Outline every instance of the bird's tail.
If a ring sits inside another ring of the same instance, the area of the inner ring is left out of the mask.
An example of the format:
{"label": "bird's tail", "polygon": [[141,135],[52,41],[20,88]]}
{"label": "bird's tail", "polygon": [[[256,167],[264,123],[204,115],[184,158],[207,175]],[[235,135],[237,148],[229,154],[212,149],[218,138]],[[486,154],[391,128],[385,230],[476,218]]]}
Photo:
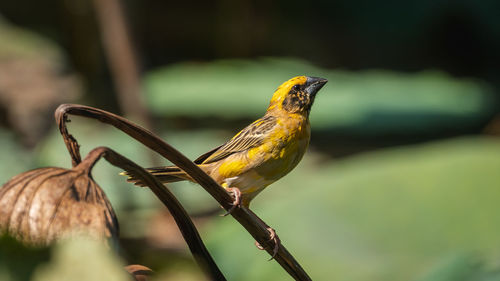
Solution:
{"label": "bird's tail", "polygon": [[[146,170],[157,178],[160,182],[164,183],[168,183],[186,180],[191,180],[191,178],[182,170],[176,166],[164,166],[162,167],[158,167],[146,168]],[[128,176],[127,181],[139,186],[145,186],[145,184],[139,179],[132,175],[127,172],[120,173],[120,175]]]}

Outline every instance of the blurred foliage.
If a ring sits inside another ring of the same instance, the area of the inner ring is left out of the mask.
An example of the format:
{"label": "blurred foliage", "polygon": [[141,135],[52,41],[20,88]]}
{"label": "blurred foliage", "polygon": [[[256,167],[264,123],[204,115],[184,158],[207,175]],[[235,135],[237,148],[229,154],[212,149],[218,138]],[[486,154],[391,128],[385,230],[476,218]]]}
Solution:
{"label": "blurred foliage", "polygon": [[52,258],[50,263],[38,267],[32,280],[35,281],[45,281],[70,280],[79,281],[102,280],[116,281],[131,280],[130,276],[126,272],[123,268],[124,264],[122,260],[115,254],[98,242],[82,238],[82,239],[64,241],[53,248]]}
{"label": "blurred foliage", "polygon": [[38,34],[30,31],[26,29],[17,27],[8,23],[0,16],[0,59],[25,58],[49,60],[52,63],[61,63],[61,55],[62,51],[58,45]]}
{"label": "blurred foliage", "polygon": [[25,246],[13,238],[2,234],[0,237],[0,280],[7,281],[24,281],[29,280],[38,265],[48,261],[52,255],[48,248],[38,248]]}
{"label": "blurred foliage", "polygon": [[80,97],[82,90],[82,81],[68,68],[63,49],[51,40],[33,32],[7,23],[0,16],[0,123],[7,125],[17,134],[24,145],[32,147],[42,138],[53,123],[52,117],[53,111],[58,104],[73,101]]}
{"label": "blurred foliage", "polygon": [[131,279],[123,268],[124,262],[101,243],[83,237],[62,241],[50,247],[41,247],[37,248],[27,247],[7,236],[0,237],[0,277],[2,281],[60,281],[71,280],[78,281],[107,280],[114,281]]}
{"label": "blurred foliage", "polygon": [[10,178],[15,175],[33,167],[32,155],[23,149],[23,147],[18,144],[16,139],[13,133],[0,128],[0,153],[2,161],[0,161],[0,184],[4,184]]}
{"label": "blurred foliage", "polygon": [[273,92],[281,83],[296,75],[320,76],[328,79],[329,83],[320,92],[311,114],[311,120],[314,129],[334,129],[359,134],[416,134],[433,132],[449,128],[474,126],[491,116],[495,109],[494,96],[491,88],[483,82],[472,79],[456,79],[442,72],[436,71],[427,71],[411,74],[380,70],[353,72],[324,69],[296,59],[263,58],[259,60],[221,60],[210,63],[180,63],[150,72],[145,81],[149,106],[155,114],[166,116],[186,115],[200,118],[210,116],[230,118],[255,118],[264,113]]}
{"label": "blurred foliage", "polygon": [[[500,41],[499,0],[470,0],[452,1],[446,0],[424,1],[415,0],[399,1],[350,1],[346,0],[330,1],[311,1],[305,6],[301,0],[283,0],[259,2],[247,1],[222,1],[218,2],[196,1],[147,1],[128,0],[124,2],[132,32],[147,68],[193,59],[208,60],[220,58],[243,57],[251,58],[270,55],[297,56],[333,68],[344,67],[353,69],[384,68],[399,70],[412,70],[438,67],[452,73],[487,78],[493,83],[498,75]],[[46,34],[56,39],[67,48],[79,71],[88,75],[104,69],[99,57],[98,34],[91,4],[87,1],[57,1],[8,0],[0,2],[0,11],[14,22]]]}
{"label": "blurred foliage", "polygon": [[[423,275],[430,267],[453,255],[478,252],[492,258],[500,256],[500,246],[498,238],[500,234],[498,199],[500,195],[500,140],[492,138],[463,138],[364,154],[329,163],[308,155],[295,171],[265,191],[255,201],[251,208],[276,230],[282,241],[308,271],[314,280],[411,280]],[[214,220],[207,231],[209,248],[230,280],[286,280],[286,273],[275,263],[265,263],[266,253],[256,253],[251,237],[235,222],[227,219]],[[454,274],[468,274],[464,268],[469,265],[456,261],[441,272],[424,280],[463,280],[445,278]]]}
{"label": "blurred foliage", "polygon": [[500,266],[498,262],[492,263],[487,258],[472,254],[458,254],[448,258],[446,258],[427,274],[424,277],[416,280],[423,281],[496,281],[500,280]]}

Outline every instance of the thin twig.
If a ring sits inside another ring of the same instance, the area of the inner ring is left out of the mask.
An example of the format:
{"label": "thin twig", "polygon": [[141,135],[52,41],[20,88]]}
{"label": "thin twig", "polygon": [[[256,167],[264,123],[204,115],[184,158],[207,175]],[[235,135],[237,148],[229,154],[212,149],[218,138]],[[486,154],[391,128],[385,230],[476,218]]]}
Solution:
{"label": "thin twig", "polygon": [[226,280],[206,248],[195,226],[187,213],[175,196],[161,183],[153,176],[144,169],[130,160],[109,148],[105,147],[99,147],[92,150],[87,156],[87,158],[97,159],[103,157],[110,163],[125,170],[129,173],[141,179],[154,193],[169,210],[177,224],[188,246],[196,261],[211,278],[211,280]]}
{"label": "thin twig", "polygon": [[[228,211],[232,206],[233,199],[226,191],[196,165],[186,157],[171,146],[152,133],[131,122],[120,116],[98,109],[82,105],[64,104],[59,106],[55,113],[58,123],[65,121],[66,114],[77,115],[95,119],[114,126],[161,155],[186,172],[199,184],[224,208]],[[272,256],[275,245],[273,240],[269,240],[269,234],[266,224],[251,211],[243,206],[235,209],[231,214],[253,237]],[[299,280],[312,280],[296,260],[287,250],[283,244],[281,244],[277,253],[274,258],[294,279]],[[77,158],[78,152],[78,146],[66,143],[69,151],[73,159]],[[68,137],[68,141],[72,140]]]}

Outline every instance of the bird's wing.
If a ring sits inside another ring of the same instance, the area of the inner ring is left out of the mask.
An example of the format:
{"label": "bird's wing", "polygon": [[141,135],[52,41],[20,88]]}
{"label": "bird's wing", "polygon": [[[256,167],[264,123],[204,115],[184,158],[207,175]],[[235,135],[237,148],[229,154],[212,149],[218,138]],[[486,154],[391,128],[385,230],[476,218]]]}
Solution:
{"label": "bird's wing", "polygon": [[202,155],[197,159],[194,162],[198,164],[207,164],[215,162],[225,158],[235,153],[241,152],[260,145],[277,124],[276,117],[270,116],[265,116],[257,120],[242,130],[226,143]]}

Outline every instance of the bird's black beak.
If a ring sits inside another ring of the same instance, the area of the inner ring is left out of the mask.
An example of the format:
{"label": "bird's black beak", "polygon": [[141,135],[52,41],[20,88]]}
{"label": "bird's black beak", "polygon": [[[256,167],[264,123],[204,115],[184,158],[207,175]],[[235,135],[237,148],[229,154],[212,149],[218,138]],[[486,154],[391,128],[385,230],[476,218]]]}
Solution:
{"label": "bird's black beak", "polygon": [[307,77],[305,91],[310,95],[315,96],[318,91],[328,82],[328,80],[324,78],[314,77]]}

